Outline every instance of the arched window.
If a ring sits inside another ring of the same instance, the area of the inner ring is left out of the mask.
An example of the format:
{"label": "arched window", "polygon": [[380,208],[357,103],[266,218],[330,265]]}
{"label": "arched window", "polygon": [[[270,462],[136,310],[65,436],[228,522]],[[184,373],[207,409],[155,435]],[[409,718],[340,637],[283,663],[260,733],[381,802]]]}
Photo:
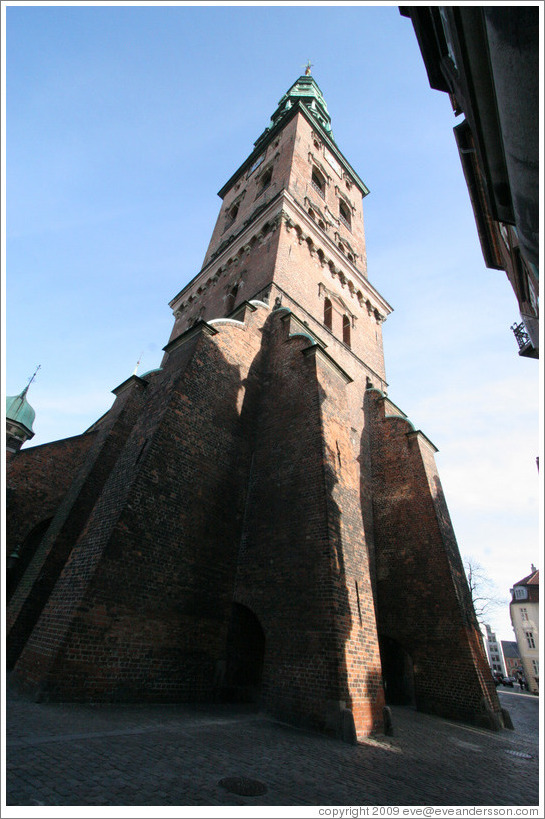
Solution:
{"label": "arched window", "polygon": [[332,303],[327,297],[324,302],[324,325],[330,330],[332,330]]}
{"label": "arched window", "polygon": [[230,290],[226,300],[226,316],[234,309],[237,296],[239,288],[239,284],[237,283]]}
{"label": "arched window", "polygon": [[341,200],[339,206],[339,213],[341,221],[349,228],[351,227],[351,216],[350,211],[348,207],[345,202]]}
{"label": "arched window", "polygon": [[350,320],[348,316],[344,315],[343,318],[343,341],[347,346],[351,347],[350,328]]}
{"label": "arched window", "polygon": [[311,183],[313,188],[323,197],[325,196],[325,180],[323,176],[317,168],[313,167],[312,172]]}

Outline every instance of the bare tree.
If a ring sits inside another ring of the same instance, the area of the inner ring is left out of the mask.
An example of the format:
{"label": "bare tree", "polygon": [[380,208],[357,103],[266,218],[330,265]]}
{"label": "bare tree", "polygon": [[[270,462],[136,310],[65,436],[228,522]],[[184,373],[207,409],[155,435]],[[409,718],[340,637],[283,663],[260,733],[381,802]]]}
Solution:
{"label": "bare tree", "polygon": [[471,557],[464,558],[464,566],[476,617],[480,623],[484,623],[484,620],[489,618],[493,611],[507,604],[507,599],[501,597],[494,582],[491,580],[483,566]]}

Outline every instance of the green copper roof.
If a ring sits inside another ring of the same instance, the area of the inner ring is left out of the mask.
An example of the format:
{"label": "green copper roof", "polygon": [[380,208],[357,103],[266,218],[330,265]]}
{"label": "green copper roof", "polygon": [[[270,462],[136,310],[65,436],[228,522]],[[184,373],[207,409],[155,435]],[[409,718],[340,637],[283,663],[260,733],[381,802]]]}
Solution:
{"label": "green copper roof", "polygon": [[18,395],[6,397],[6,419],[16,422],[22,425],[32,433],[32,427],[35,417],[35,411],[28,402],[26,397],[28,386]]}
{"label": "green copper roof", "polygon": [[308,110],[329,136],[332,140],[331,120],[324,97],[314,78],[309,74],[300,76],[297,80],[283,96],[280,100],[277,109],[273,114],[269,126],[256,142],[260,142],[267,132],[277,124],[289,111],[297,101],[303,103]]}

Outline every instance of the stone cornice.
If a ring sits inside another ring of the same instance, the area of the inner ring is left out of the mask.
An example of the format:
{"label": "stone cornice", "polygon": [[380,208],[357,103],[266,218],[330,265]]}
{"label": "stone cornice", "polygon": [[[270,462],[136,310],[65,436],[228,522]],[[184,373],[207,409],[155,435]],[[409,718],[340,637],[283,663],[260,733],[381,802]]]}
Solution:
{"label": "stone cornice", "polygon": [[293,227],[296,227],[295,217],[312,236],[313,243],[316,239],[316,250],[321,244],[334,265],[349,277],[356,280],[359,286],[363,291],[364,299],[373,301],[378,308],[380,313],[385,317],[394,311],[392,307],[373,286],[369,281],[341,252],[330,237],[318,228],[316,224],[301,205],[284,189],[283,194],[284,202],[293,208],[296,213],[290,214],[288,209],[282,209],[282,218],[285,223],[288,216],[293,222]]}

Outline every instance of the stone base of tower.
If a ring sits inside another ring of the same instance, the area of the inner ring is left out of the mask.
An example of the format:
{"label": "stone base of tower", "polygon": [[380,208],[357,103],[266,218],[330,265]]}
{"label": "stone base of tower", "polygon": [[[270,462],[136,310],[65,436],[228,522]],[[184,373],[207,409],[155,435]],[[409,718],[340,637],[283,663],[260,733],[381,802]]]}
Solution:
{"label": "stone base of tower", "polygon": [[[236,318],[198,325],[168,345],[163,369],[126,385],[116,399],[136,408],[130,417],[113,408],[118,419],[125,416],[124,434],[93,492],[92,509],[81,510],[86,482],[106,460],[108,434],[99,432],[79,473],[78,491],[68,492],[44,540],[51,548],[37,552],[37,561],[62,552],[64,561],[49,595],[43,600],[13,673],[13,683],[40,699],[92,701],[160,701],[253,700],[281,719],[352,741],[381,729],[384,700],[367,550],[360,508],[360,477],[351,443],[346,391],[351,379],[289,311],[253,301],[239,310]],[[31,591],[39,587],[40,567],[35,561],[26,572],[26,584]],[[67,549],[66,540],[70,520],[76,541]],[[11,613],[15,628],[24,604]]]}
{"label": "stone base of tower", "polygon": [[[482,652],[457,548],[434,466],[432,447],[379,390],[364,390],[362,377],[355,381],[292,311],[255,301],[243,304],[232,318],[197,325],[167,345],[163,368],[121,385],[109,419],[104,420],[23,579],[8,618],[14,633],[29,634],[13,673],[13,683],[41,699],[93,701],[254,701],[278,718],[352,742],[382,729],[385,696],[392,701],[411,701],[424,711],[494,727],[501,725],[501,712]],[[43,568],[55,563],[49,590],[43,585]]]}

